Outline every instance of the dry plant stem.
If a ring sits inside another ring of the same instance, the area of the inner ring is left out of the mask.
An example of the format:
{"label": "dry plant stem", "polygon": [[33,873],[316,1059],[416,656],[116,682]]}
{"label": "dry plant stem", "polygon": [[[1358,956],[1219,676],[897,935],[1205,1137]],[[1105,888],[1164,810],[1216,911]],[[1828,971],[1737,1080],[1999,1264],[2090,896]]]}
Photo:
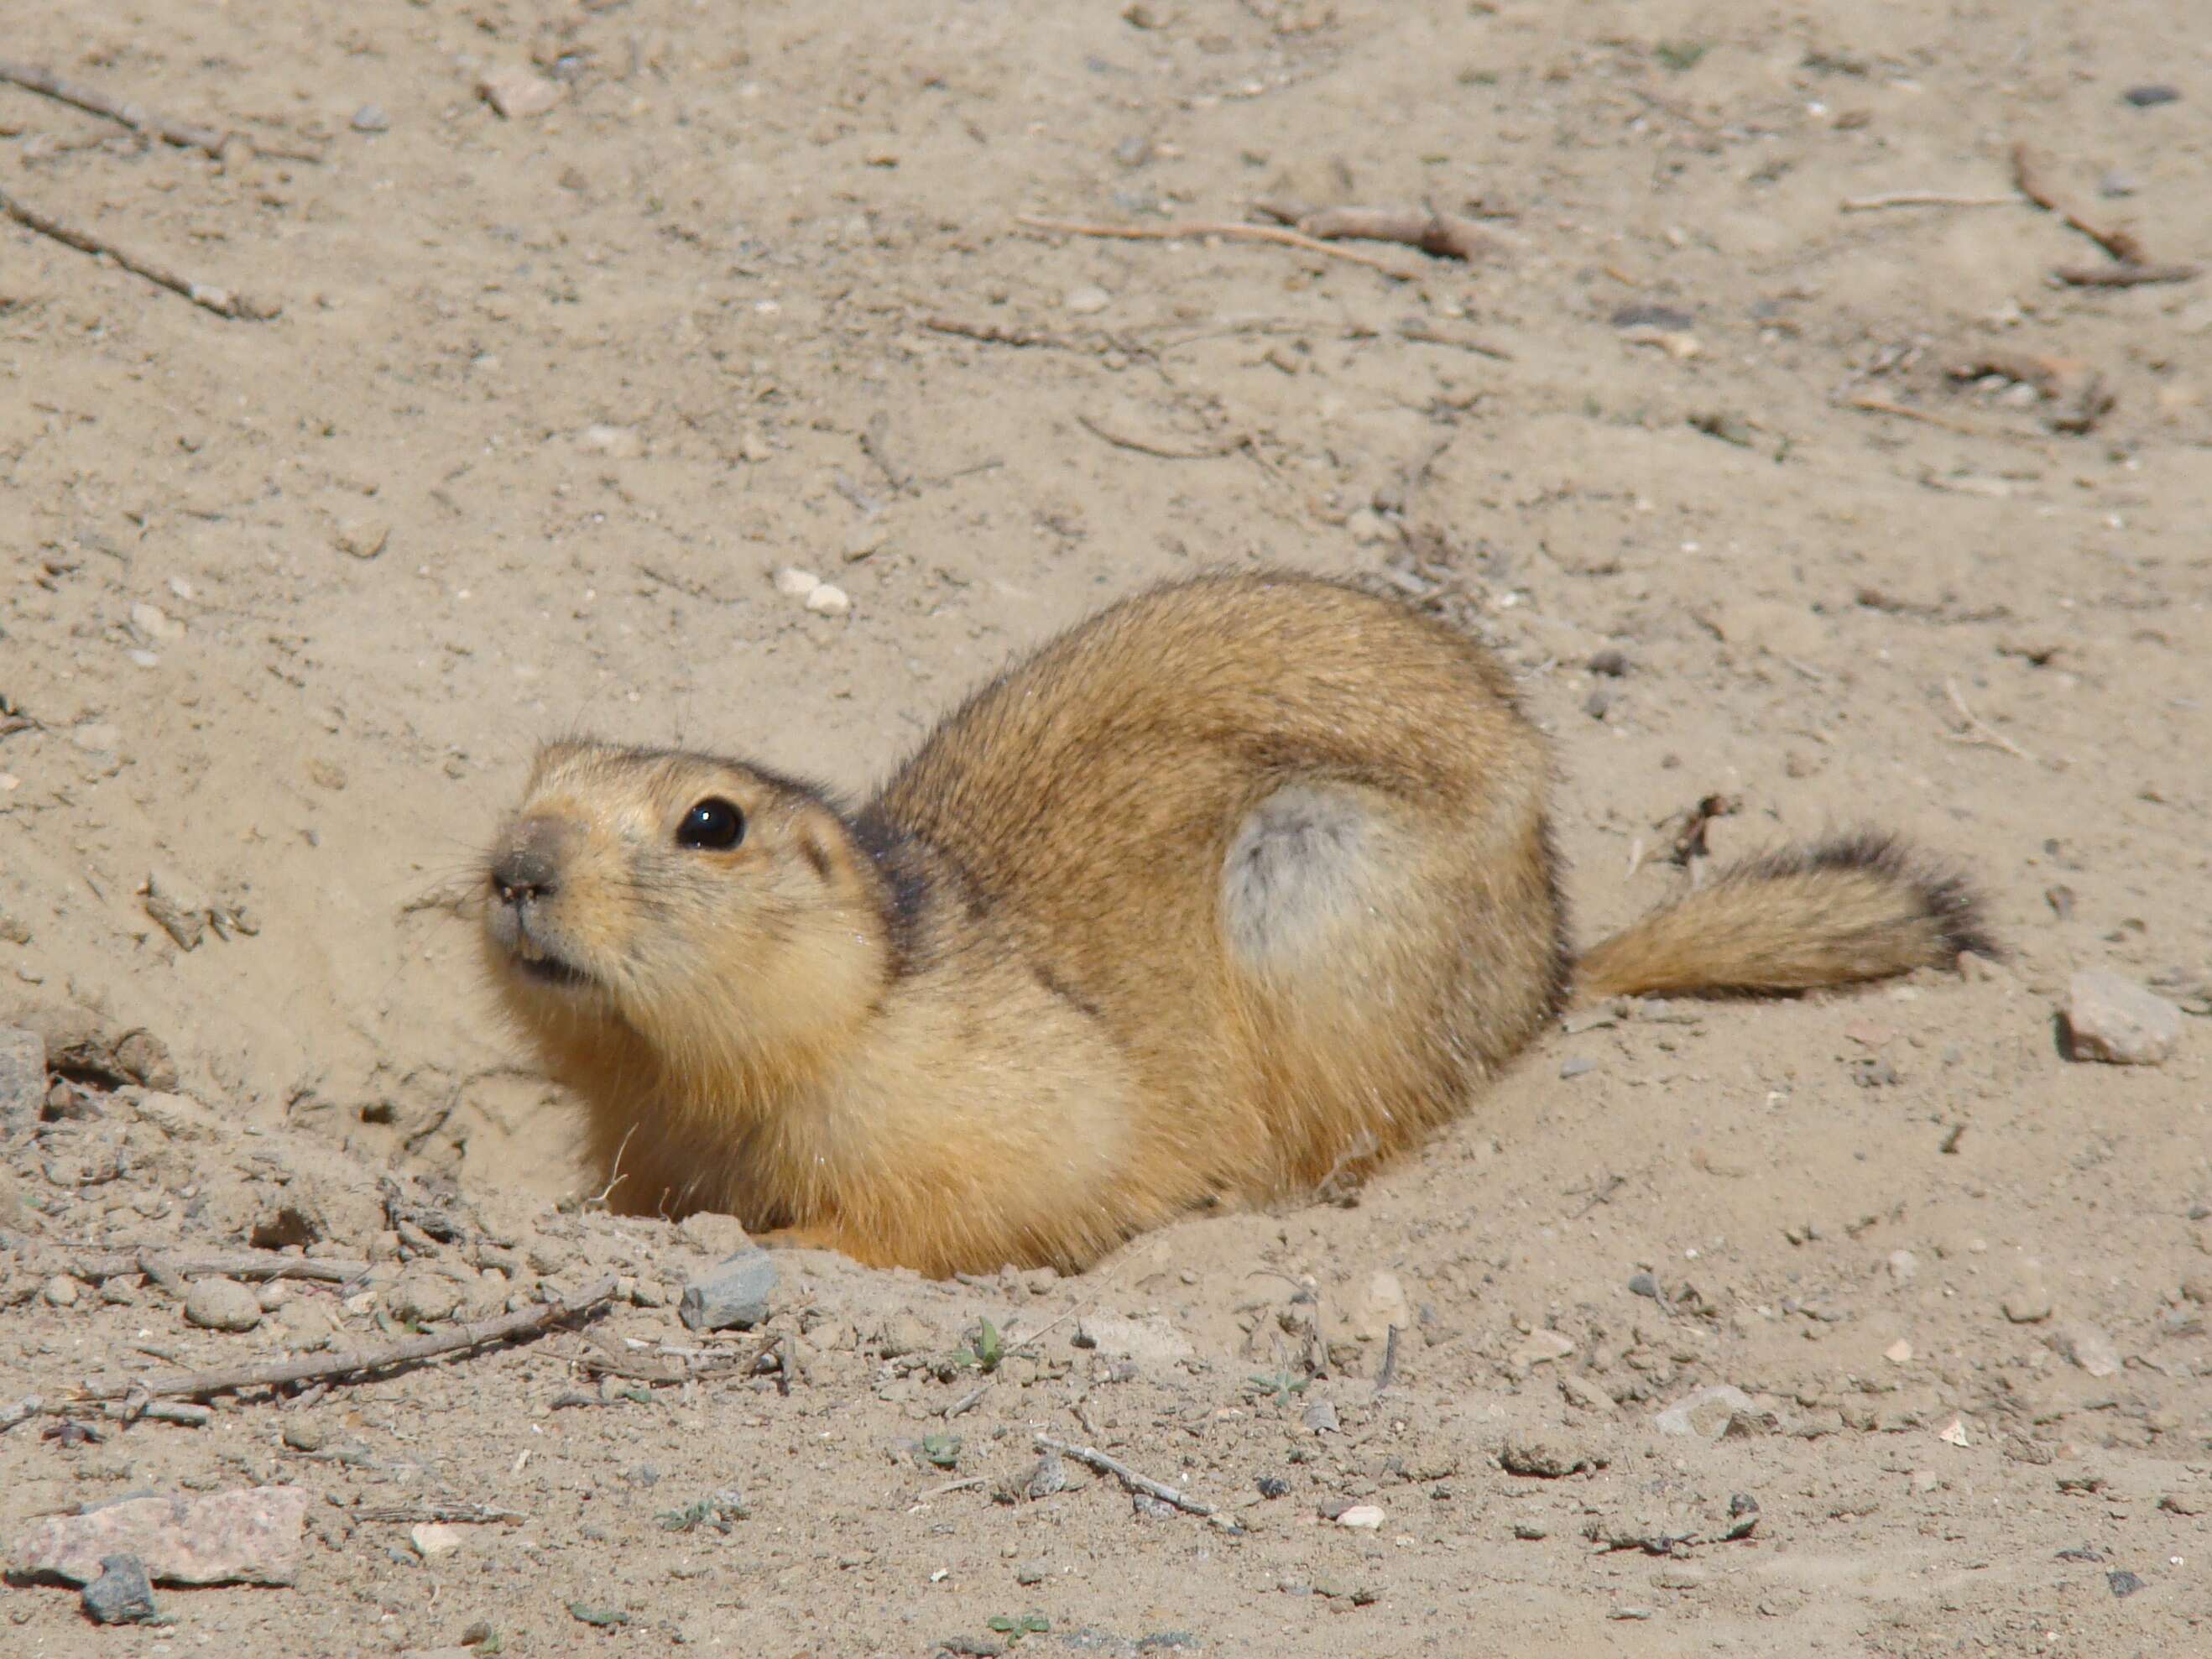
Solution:
{"label": "dry plant stem", "polygon": [[982,343],[1023,348],[1067,347],[1068,343],[1056,335],[986,323],[971,323],[947,316],[934,315],[923,319],[923,326],[933,331],[964,337]]}
{"label": "dry plant stem", "polygon": [[1110,445],[1160,459],[1184,460],[1213,459],[1231,454],[1249,446],[1249,436],[1240,435],[1203,447],[1182,449],[1170,448],[1146,440],[1115,432],[1089,416],[1079,413],[1076,418],[1084,428]]}
{"label": "dry plant stem", "polygon": [[1254,204],[1256,210],[1318,240],[1360,240],[1384,241],[1410,246],[1435,257],[1455,258],[1470,263],[1493,250],[1493,240],[1476,224],[1462,217],[1426,210],[1406,210],[1344,206],[1310,210],[1297,204],[1265,200]]}
{"label": "dry plant stem", "polygon": [[1966,726],[1965,732],[1953,734],[1953,741],[1995,747],[2033,764],[2041,764],[2037,757],[1991,728],[1967,705],[1954,680],[1946,679],[1945,687],[1948,697]]}
{"label": "dry plant stem", "polygon": [[131,273],[167,289],[216,314],[234,319],[264,320],[276,314],[273,309],[264,308],[228,289],[191,281],[159,265],[125,252],[90,234],[40,213],[0,189],[0,212],[30,229],[76,250],[97,257],[105,256]]}
{"label": "dry plant stem", "polygon": [[2021,195],[2014,194],[1976,196],[1920,191],[1907,191],[1843,199],[1839,211],[1848,214],[1903,208],[1935,207],[1987,208],[2022,205]]}
{"label": "dry plant stem", "polygon": [[366,1261],[290,1257],[274,1253],[246,1252],[185,1256],[147,1249],[137,1253],[64,1258],[55,1269],[90,1284],[130,1275],[195,1277],[210,1275],[260,1279],[304,1279],[339,1285],[365,1278],[371,1267]]}
{"label": "dry plant stem", "polygon": [[2199,267],[2191,264],[2154,264],[2135,263],[2123,263],[2104,267],[2060,266],[2052,272],[2061,283],[2075,287],[2118,288],[2181,283],[2193,280],[2202,273]]}
{"label": "dry plant stem", "polygon": [[1358,264],[1400,282],[1417,281],[1419,273],[1402,270],[1390,262],[1355,250],[1338,246],[1281,227],[1230,222],[1203,222],[1162,226],[1114,226],[1018,215],[1016,222],[1033,230],[1100,239],[1138,240],[1185,240],[1209,236],[1270,242]]}
{"label": "dry plant stem", "polygon": [[234,138],[259,155],[319,163],[322,155],[316,150],[266,145],[240,135],[179,120],[138,105],[118,100],[94,88],[68,81],[44,68],[0,59],[0,82],[14,84],[181,148],[197,149],[218,160]]}
{"label": "dry plant stem", "polygon": [[987,1477],[975,1476],[955,1480],[928,1489],[921,1494],[918,1501],[926,1502],[954,1492],[980,1487],[987,1483]]}
{"label": "dry plant stem", "polygon": [[1035,1443],[1045,1450],[1054,1452],[1120,1480],[1127,1489],[1144,1493],[1189,1514],[1208,1517],[1215,1512],[1212,1506],[1187,1497],[1182,1490],[1146,1476],[1091,1447],[1076,1445],[1039,1433]]}
{"label": "dry plant stem", "polygon": [[1887,415],[1912,420],[1963,435],[1982,437],[1995,435],[1978,427],[1932,412],[1914,408],[1875,394],[1862,393],[1847,399],[1845,406],[1863,411]]}
{"label": "dry plant stem", "polygon": [[124,1382],[92,1384],[78,1391],[77,1401],[110,1400],[133,1396],[199,1398],[249,1389],[372,1373],[538,1334],[612,1299],[617,1279],[609,1274],[568,1298],[489,1320],[462,1325],[451,1331],[374,1349],[321,1355],[316,1358],[225,1370],[132,1378]]}
{"label": "dry plant stem", "polygon": [[2067,226],[2100,245],[2118,264],[2110,267],[2060,267],[2052,273],[2069,286],[2118,288],[2190,281],[2200,274],[2199,267],[2185,264],[2160,264],[2153,261],[2141,240],[2129,230],[2100,226],[2060,199],[2044,179],[2037,157],[2026,144],[2015,144],[2012,155],[2015,182],[2021,192],[2038,206],[2059,216]]}
{"label": "dry plant stem", "polygon": [[223,131],[178,120],[139,106],[118,100],[98,90],[70,82],[41,67],[0,60],[0,81],[16,85],[179,147],[200,149],[213,156],[219,156],[230,135]]}
{"label": "dry plant stem", "polygon": [[1387,1327],[1385,1352],[1377,1372],[1375,1386],[1377,1393],[1391,1389],[1395,1381],[1402,1328],[1392,1323]]}
{"label": "dry plant stem", "polygon": [[1462,350],[1501,362],[1516,362],[1511,352],[1485,341],[1451,334],[1424,323],[1407,322],[1401,325],[1397,331],[1401,337],[1410,341]]}
{"label": "dry plant stem", "polygon": [[495,1522],[518,1524],[528,1519],[525,1513],[491,1504],[432,1502],[413,1504],[376,1505],[345,1511],[354,1522],[392,1524],[430,1523],[484,1524]]}

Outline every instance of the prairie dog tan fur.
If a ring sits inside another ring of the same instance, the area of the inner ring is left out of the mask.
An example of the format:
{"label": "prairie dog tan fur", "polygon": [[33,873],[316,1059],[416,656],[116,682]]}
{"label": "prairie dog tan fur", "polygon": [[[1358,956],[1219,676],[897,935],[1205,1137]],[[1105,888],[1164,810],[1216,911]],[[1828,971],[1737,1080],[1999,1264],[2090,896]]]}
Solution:
{"label": "prairie dog tan fur", "polygon": [[551,1073],[584,1103],[590,1152],[627,1212],[726,1211],[780,1240],[938,1275],[1015,1263],[1079,1270],[1130,1235],[1208,1204],[1260,1205],[1390,1157],[1455,1115],[1571,996],[1796,989],[1903,973],[1987,946],[1964,886],[1868,836],[1739,865],[1576,959],[1569,953],[1546,817],[1547,749],[1488,653],[1438,621],[1344,585],[1296,576],[1207,577],[1138,594],[1046,644],[948,716],[870,804],[848,812],[814,788],[734,759],[568,741],[547,747],[487,861],[486,955],[506,1006]]}

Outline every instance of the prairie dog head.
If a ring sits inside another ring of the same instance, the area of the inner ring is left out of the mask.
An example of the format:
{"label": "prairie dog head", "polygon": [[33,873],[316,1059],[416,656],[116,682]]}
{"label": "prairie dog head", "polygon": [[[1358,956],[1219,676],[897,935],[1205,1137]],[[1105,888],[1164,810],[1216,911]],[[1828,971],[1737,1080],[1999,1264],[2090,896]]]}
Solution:
{"label": "prairie dog head", "polygon": [[647,1042],[670,1067],[714,1075],[736,1066],[790,1064],[789,1045],[805,1048],[847,1027],[869,1007],[886,973],[889,952],[873,869],[836,812],[809,788],[741,763],[684,752],[561,742],[540,751],[520,806],[503,824],[485,861],[484,939],[488,961],[511,1009],[539,1035],[575,1039],[593,1019],[618,1021]]}

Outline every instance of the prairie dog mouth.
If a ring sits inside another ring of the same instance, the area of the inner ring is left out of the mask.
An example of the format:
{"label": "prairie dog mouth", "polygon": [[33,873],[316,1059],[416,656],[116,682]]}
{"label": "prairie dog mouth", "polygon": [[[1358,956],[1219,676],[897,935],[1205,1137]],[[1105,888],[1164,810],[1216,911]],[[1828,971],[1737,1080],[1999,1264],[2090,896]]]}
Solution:
{"label": "prairie dog mouth", "polygon": [[590,976],[583,970],[556,957],[525,954],[518,949],[510,951],[510,958],[516,969],[526,977],[547,984],[580,987],[591,983]]}
{"label": "prairie dog mouth", "polygon": [[559,986],[581,987],[593,982],[588,972],[533,938],[526,918],[519,910],[510,908],[495,913],[490,930],[508,963],[520,975],[540,983]]}

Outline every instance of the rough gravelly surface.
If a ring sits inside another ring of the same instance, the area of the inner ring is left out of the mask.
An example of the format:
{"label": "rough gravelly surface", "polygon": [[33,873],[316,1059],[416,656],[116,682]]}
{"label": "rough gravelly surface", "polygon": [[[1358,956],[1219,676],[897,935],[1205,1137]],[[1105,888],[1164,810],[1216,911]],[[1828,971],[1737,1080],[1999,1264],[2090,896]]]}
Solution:
{"label": "rough gravelly surface", "polygon": [[[83,1503],[293,1486],[310,1501],[293,1586],[162,1589],[165,1631],[94,1633],[73,1589],[0,1587],[9,1654],[158,1643],[247,1658],[449,1647],[485,1626],[511,1653],[1067,1651],[1413,1655],[1468,1650],[1679,1653],[2189,1652],[2212,1617],[2212,1178],[2208,1141],[2212,283],[2069,289],[2048,274],[2109,256],[2010,191],[2013,140],[2083,216],[2133,228],[2156,261],[2212,259],[2212,70],[2191,6],[1931,8],[1277,0],[1012,7],[966,3],[307,5],[15,4],[4,50],[154,109],[327,155],[202,155],[0,86],[0,190],[281,315],[231,321],[11,223],[0,232],[0,998],[34,1001],[62,1086],[0,1133],[0,1545]],[[742,1238],[592,1213],[562,1110],[492,1021],[453,893],[540,738],[571,731],[725,747],[859,790],[1007,655],[1144,580],[1264,560],[1392,579],[1494,640],[1560,747],[1560,836],[1585,936],[1680,890],[1688,813],[1717,858],[1870,819],[1972,866],[2007,959],[1851,996],[1629,1009],[1549,1036],[1468,1121],[1350,1200],[1183,1224],[1084,1277],[938,1285],[787,1256],[759,1329],[694,1334],[676,1305]],[[408,1341],[611,1275],[619,1300],[585,1328],[303,1395],[139,1417],[58,1413],[81,1382]],[[1239,221],[1261,196],[1474,215],[1497,249],[1474,267],[1363,244],[1415,280],[1255,242],[1077,240],[1017,221]],[[2182,1010],[2173,1052],[2150,1066],[2070,1060],[2063,1007],[2079,971],[2109,970]],[[190,1279],[179,1260],[259,1248],[368,1261],[367,1279],[250,1280],[251,1330],[191,1323]],[[1217,1510],[1210,1522],[1034,1449],[1037,1432],[1097,1449]],[[2001,204],[1841,207],[1914,191]]]}

